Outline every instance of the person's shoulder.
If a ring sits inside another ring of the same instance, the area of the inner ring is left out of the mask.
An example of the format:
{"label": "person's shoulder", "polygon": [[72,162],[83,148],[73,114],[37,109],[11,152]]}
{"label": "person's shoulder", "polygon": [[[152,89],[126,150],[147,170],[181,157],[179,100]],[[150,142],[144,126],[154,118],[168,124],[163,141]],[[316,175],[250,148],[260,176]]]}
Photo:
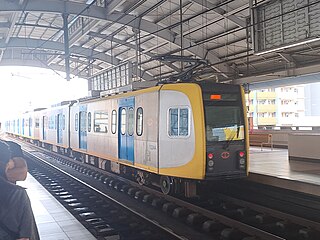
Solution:
{"label": "person's shoulder", "polygon": [[22,187],[11,183],[5,180],[0,177],[0,183],[1,195],[0,199],[4,200],[6,199],[10,201],[13,199],[20,199],[22,200],[28,198],[27,192],[26,192],[25,188]]}

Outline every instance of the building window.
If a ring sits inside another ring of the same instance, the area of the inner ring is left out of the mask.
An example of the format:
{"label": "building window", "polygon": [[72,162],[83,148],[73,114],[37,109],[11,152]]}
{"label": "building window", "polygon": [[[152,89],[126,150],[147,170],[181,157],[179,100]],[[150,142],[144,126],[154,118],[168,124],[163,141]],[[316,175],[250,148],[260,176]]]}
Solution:
{"label": "building window", "polygon": [[111,127],[111,131],[114,135],[116,133],[117,123],[117,114],[116,110],[113,110],[112,112]]}
{"label": "building window", "polygon": [[108,131],[108,113],[103,111],[96,111],[98,112],[94,112],[94,131],[97,132],[107,133]]}
{"label": "building window", "polygon": [[141,136],[143,131],[143,110],[140,106],[137,110],[136,118],[137,120],[136,127],[136,131],[138,136]]}
{"label": "building window", "polygon": [[169,126],[168,133],[169,136],[188,136],[189,134],[189,112],[188,108],[171,108],[169,109],[168,126]]}

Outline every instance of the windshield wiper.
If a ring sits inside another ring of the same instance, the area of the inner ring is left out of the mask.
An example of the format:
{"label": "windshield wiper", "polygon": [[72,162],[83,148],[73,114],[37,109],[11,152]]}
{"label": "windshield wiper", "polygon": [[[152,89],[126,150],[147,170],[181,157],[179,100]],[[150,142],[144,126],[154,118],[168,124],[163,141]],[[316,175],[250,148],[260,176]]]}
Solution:
{"label": "windshield wiper", "polygon": [[226,140],[225,144],[223,145],[223,149],[227,150],[228,149],[230,144],[235,138],[238,133],[239,132],[235,133],[234,134],[234,135],[230,137],[230,138]]}

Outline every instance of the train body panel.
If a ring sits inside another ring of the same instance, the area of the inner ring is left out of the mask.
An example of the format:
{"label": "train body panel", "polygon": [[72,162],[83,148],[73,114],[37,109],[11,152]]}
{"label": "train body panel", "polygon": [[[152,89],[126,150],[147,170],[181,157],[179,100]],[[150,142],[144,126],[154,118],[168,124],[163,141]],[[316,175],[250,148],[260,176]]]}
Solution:
{"label": "train body panel", "polygon": [[16,118],[15,119],[6,121],[5,128],[6,132],[19,136],[23,137],[32,141],[36,141],[39,140],[39,111],[35,110],[37,111],[32,111],[26,112],[20,115]]}
{"label": "train body panel", "polygon": [[40,126],[39,129],[39,140],[44,143],[49,144],[67,149],[69,148],[69,105],[65,105],[63,106],[59,106],[52,108],[39,111]]}
{"label": "train body panel", "polygon": [[35,127],[34,129],[35,121],[35,112],[26,112],[22,114],[21,123],[21,136],[24,137],[31,139],[35,139],[35,135],[37,135],[35,132]]}
{"label": "train body panel", "polygon": [[134,135],[135,151],[135,166],[136,166],[142,169],[145,169],[151,172],[158,173],[158,126],[159,104],[159,92],[156,88],[155,91],[146,93],[139,95],[135,96],[136,112],[135,124],[136,128],[136,134]]}
{"label": "train body panel", "polygon": [[[71,107],[71,119],[70,123],[71,127],[71,148],[75,150],[79,150],[87,153],[101,158],[116,161],[118,156],[117,143],[117,135],[114,134],[117,133],[117,108],[118,104],[116,99],[108,100],[102,99],[102,100],[83,103],[79,103],[79,104]],[[79,131],[76,126],[77,117],[76,116],[80,111],[82,106],[86,106],[87,115],[89,116],[87,120],[88,121],[87,136],[87,145],[86,149],[80,148],[79,141]],[[112,117],[116,118],[112,121]],[[116,125],[112,125],[113,121]]]}
{"label": "train body panel", "polygon": [[[205,146],[204,143],[203,120],[203,110],[201,98],[201,90],[197,84],[176,84],[174,85],[164,85],[161,91],[160,124],[159,130],[160,134],[160,164],[159,171],[160,175],[177,176],[185,178],[203,179],[204,175],[204,161],[205,155],[204,150]],[[194,129],[200,129],[197,131]]]}

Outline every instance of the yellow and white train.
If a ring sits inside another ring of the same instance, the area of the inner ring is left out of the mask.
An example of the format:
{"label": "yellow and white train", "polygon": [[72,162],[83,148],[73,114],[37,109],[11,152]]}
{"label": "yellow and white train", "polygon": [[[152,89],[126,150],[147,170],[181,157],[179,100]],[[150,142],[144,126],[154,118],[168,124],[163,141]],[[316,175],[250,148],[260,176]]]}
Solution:
{"label": "yellow and white train", "polygon": [[133,176],[142,184],[152,184],[160,186],[164,194],[182,192],[190,196],[195,194],[197,185],[205,181],[240,178],[247,176],[249,163],[248,156],[248,133],[244,93],[242,87],[237,85],[219,84],[206,81],[192,83],[183,83],[165,84],[141,90],[105,97],[71,102],[47,109],[40,109],[26,113],[15,119],[7,121],[5,125],[7,133],[26,138],[35,143],[52,150],[65,154],[96,167],[124,175]]}

